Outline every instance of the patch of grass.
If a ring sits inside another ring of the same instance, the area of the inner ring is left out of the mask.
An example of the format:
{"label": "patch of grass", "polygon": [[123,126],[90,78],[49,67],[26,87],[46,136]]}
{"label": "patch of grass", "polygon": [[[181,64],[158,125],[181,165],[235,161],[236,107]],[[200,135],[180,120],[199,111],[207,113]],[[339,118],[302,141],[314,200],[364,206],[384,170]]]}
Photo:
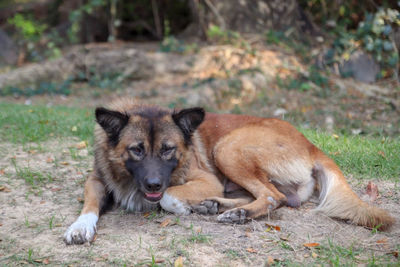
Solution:
{"label": "patch of grass", "polygon": [[87,140],[91,142],[93,133],[94,121],[93,111],[86,109],[64,107],[28,106],[25,105],[0,102],[0,141],[16,143],[39,142],[55,138],[75,136],[82,140]]}
{"label": "patch of grass", "polygon": [[381,179],[390,179],[394,180],[399,178],[400,172],[400,138],[384,138],[342,135],[332,135],[309,129],[301,129],[304,135],[313,143],[322,150],[337,163],[346,176],[351,174],[358,178],[365,178],[370,179],[374,178]]}
{"label": "patch of grass", "polygon": [[34,190],[35,193],[40,195],[41,191],[40,187],[53,180],[50,174],[45,175],[39,172],[35,171],[28,167],[18,167],[15,159],[12,159],[11,162],[15,169],[16,175],[19,178],[24,179],[26,183],[30,185],[32,190]]}
{"label": "patch of grass", "polygon": [[354,266],[358,265],[375,266],[390,266],[390,255],[376,256],[373,252],[367,257],[365,257],[366,253],[362,249],[356,248],[352,245],[348,247],[343,247],[335,244],[329,239],[327,244],[322,244],[317,252],[318,256],[315,263],[329,263],[330,266]]}
{"label": "patch of grass", "polygon": [[235,260],[236,259],[241,258],[241,253],[234,249],[228,249],[224,251],[224,254],[226,254],[228,258]]}
{"label": "patch of grass", "polygon": [[208,245],[211,241],[211,239],[210,235],[204,234],[201,231],[201,229],[196,231],[194,229],[192,224],[190,227],[192,233],[191,234],[188,238],[188,242],[189,241],[193,243],[208,243]]}

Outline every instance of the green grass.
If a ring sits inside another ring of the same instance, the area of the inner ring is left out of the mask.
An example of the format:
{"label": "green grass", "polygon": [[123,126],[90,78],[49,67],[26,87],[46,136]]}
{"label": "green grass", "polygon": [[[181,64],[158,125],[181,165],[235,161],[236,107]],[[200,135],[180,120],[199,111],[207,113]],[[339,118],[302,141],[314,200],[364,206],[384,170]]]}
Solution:
{"label": "green grass", "polygon": [[[30,106],[0,102],[0,141],[24,144],[28,142],[34,142],[39,143],[50,139],[59,140],[64,137],[77,137],[81,140],[86,140],[92,143],[93,137],[94,119],[93,110],[80,108],[60,107]],[[357,178],[399,179],[400,174],[400,137],[390,138],[363,136],[356,136],[340,135],[336,138],[330,134],[320,132],[315,130],[307,129],[303,129],[302,131],[308,139],[324,151],[329,156],[334,159],[346,175],[350,174]]]}
{"label": "green grass", "polygon": [[323,244],[318,248],[314,250],[318,255],[318,257],[315,261],[315,263],[326,264],[327,262],[331,266],[357,266],[361,265],[370,266],[399,266],[393,262],[394,257],[390,254],[380,255],[375,255],[373,251],[366,252],[362,249],[354,247],[354,245],[349,246],[345,247],[335,244],[330,240],[328,240],[327,243]]}
{"label": "green grass", "polygon": [[309,129],[305,130],[301,130],[308,139],[322,150],[337,163],[344,173],[346,175],[352,174],[355,178],[365,178],[369,179],[373,178],[382,179],[399,179],[400,175],[400,138],[384,138],[342,135],[336,136]]}
{"label": "green grass", "polygon": [[94,122],[93,111],[87,109],[63,107],[30,106],[0,102],[0,141],[24,144],[30,142],[39,142],[51,139],[57,139],[61,137],[75,136],[82,140],[92,141],[92,137]]}
{"label": "green grass", "polygon": [[52,175],[48,174],[43,174],[37,171],[32,170],[30,167],[21,167],[17,166],[16,160],[12,158],[11,162],[15,169],[17,177],[25,180],[25,181],[31,188],[35,193],[41,195],[41,187],[48,183],[53,181]]}

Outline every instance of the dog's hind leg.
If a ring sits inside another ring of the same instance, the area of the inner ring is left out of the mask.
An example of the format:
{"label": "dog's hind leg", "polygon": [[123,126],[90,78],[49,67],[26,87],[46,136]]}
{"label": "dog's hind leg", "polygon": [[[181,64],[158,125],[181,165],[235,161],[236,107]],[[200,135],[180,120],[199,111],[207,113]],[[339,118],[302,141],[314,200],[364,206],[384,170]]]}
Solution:
{"label": "dog's hind leg", "polygon": [[270,211],[287,202],[286,196],[282,193],[271,183],[268,171],[266,169],[266,164],[274,161],[273,155],[269,149],[269,144],[265,137],[267,135],[264,127],[252,127],[252,129],[238,129],[221,139],[214,149],[214,160],[217,167],[228,179],[237,184],[252,194],[255,200],[250,203],[228,210],[218,216],[218,221],[223,222],[243,223],[246,219],[259,217],[266,214]]}
{"label": "dog's hind leg", "polygon": [[82,210],[81,214],[78,218],[67,230],[64,235],[64,242],[69,245],[72,244],[82,244],[88,242],[92,242],[94,238],[96,231],[96,226],[99,216],[101,210],[106,203],[105,202],[106,197],[105,188],[104,184],[97,178],[95,176],[91,175],[88,179],[85,184],[84,201],[84,206]]}

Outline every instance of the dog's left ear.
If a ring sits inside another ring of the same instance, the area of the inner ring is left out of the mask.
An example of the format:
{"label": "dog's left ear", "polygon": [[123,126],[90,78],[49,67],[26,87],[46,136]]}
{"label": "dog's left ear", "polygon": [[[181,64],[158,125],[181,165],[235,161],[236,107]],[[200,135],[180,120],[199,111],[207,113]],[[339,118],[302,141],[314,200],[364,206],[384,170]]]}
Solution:
{"label": "dog's left ear", "polygon": [[185,140],[186,143],[190,143],[190,139],[193,133],[197,128],[203,121],[205,116],[205,112],[203,108],[197,107],[193,108],[184,109],[177,113],[173,112],[172,117],[177,126],[180,128],[183,133]]}

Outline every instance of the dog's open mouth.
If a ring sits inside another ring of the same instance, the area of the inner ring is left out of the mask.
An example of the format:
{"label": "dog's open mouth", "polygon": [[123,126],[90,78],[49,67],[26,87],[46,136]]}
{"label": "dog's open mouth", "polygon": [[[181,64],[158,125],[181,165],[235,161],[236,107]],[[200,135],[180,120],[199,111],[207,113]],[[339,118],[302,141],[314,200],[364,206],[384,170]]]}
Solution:
{"label": "dog's open mouth", "polygon": [[157,202],[157,201],[161,200],[163,193],[161,192],[155,192],[151,193],[145,193],[145,198],[149,201],[153,202]]}

